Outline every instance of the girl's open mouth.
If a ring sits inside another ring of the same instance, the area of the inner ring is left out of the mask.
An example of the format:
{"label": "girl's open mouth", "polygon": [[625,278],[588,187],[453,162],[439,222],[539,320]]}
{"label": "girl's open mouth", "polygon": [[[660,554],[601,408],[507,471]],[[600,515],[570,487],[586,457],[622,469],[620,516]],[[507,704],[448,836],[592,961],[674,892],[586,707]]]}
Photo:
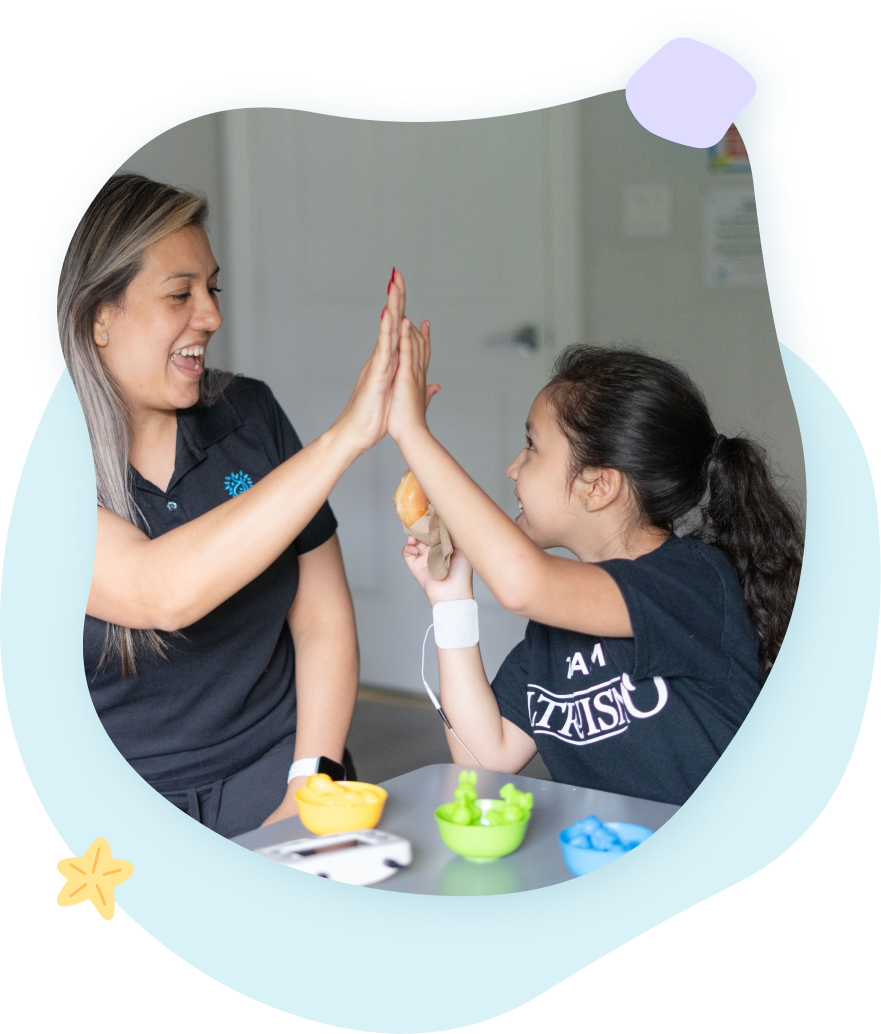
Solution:
{"label": "girl's open mouth", "polygon": [[172,353],[170,360],[175,367],[188,374],[193,375],[200,375],[203,369],[202,362],[205,349],[203,345],[191,346],[193,347],[184,348]]}

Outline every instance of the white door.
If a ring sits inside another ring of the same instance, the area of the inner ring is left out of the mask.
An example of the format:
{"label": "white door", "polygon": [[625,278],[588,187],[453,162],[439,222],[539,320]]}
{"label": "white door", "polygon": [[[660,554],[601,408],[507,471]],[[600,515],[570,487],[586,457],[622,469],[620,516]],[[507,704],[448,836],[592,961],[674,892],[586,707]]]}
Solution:
{"label": "white door", "polygon": [[[305,443],[319,434],[337,416],[374,341],[392,265],[407,276],[409,316],[432,319],[433,353],[431,377],[444,387],[429,410],[432,429],[463,466],[510,515],[517,509],[504,469],[522,446],[524,420],[533,397],[547,379],[555,354],[581,334],[578,142],[575,106],[515,116],[457,123],[378,123],[272,109],[226,112],[221,121],[226,268],[223,273],[225,332],[234,370],[268,381]],[[358,618],[363,683],[420,691],[420,648],[430,617],[429,604],[400,559],[404,537],[392,507],[393,492],[407,464],[388,439],[354,465],[331,496]],[[525,622],[504,612],[480,584],[481,645],[490,677],[523,632]],[[518,330],[528,340],[533,327],[538,348],[511,343]]]}

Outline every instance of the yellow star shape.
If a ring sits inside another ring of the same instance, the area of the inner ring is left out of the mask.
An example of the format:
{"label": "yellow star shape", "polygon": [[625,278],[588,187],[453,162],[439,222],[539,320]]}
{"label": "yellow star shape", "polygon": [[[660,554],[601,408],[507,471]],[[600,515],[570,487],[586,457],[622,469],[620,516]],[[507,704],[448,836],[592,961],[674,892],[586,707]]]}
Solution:
{"label": "yellow star shape", "polygon": [[74,905],[89,899],[104,919],[110,920],[114,913],[114,888],[129,878],[134,870],[133,864],[125,860],[113,858],[110,847],[106,839],[98,837],[83,856],[61,860],[57,866],[59,872],[67,878],[67,882],[60,892],[56,902],[62,906]]}

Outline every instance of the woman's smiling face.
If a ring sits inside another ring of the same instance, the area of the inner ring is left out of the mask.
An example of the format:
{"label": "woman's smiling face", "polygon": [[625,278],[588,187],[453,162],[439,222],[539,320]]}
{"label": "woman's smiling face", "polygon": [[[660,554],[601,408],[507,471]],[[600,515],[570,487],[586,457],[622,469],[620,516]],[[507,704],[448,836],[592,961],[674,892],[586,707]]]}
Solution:
{"label": "woman's smiling face", "polygon": [[553,409],[546,399],[544,393],[540,393],[532,404],[526,424],[527,439],[526,445],[506,471],[507,476],[516,481],[517,485],[515,492],[521,511],[515,522],[542,550],[562,545],[568,548],[582,510],[582,505],[577,495],[569,490],[570,454],[569,442],[559,428]]}
{"label": "woman's smiling face", "polygon": [[217,300],[217,265],[204,230],[198,227],[186,227],[159,241],[146,252],[142,268],[129,285],[120,306],[102,308],[95,321],[93,337],[103,364],[122,388],[135,414],[151,410],[166,411],[189,408],[197,402],[206,348],[211,337],[222,323]]}

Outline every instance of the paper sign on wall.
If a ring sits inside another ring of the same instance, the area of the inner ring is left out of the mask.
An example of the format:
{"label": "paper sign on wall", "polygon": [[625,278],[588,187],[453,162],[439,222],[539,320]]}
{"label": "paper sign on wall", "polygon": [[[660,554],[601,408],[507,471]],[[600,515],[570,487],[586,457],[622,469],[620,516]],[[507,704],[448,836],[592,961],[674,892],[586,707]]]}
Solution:
{"label": "paper sign on wall", "polygon": [[704,200],[705,224],[705,282],[710,285],[726,286],[733,285],[762,285],[766,283],[754,192],[750,187],[736,190],[719,189],[708,194]]}

